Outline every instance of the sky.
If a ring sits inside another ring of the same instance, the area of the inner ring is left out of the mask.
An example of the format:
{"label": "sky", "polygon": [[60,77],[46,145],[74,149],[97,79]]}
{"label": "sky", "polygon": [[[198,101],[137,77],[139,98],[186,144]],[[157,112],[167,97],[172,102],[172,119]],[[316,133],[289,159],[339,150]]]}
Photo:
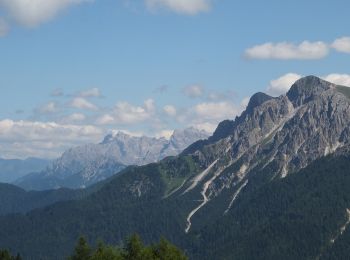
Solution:
{"label": "sky", "polygon": [[229,0],[0,0],[0,158],[25,158],[30,157],[55,158],[68,148],[87,143],[99,143],[111,130],[120,130],[130,134],[169,137],[174,129],[182,129],[190,126],[212,132],[220,121],[234,118],[240,114],[253,94],[260,91],[276,96],[286,93],[292,84],[302,76],[315,75],[338,84],[350,86],[350,17],[348,13],[350,2],[345,0],[301,0],[287,1]]}

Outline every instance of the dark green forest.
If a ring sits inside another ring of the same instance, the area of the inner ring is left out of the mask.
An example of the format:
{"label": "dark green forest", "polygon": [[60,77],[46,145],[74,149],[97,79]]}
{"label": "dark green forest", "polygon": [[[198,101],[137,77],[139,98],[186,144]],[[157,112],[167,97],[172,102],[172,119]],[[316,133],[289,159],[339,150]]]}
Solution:
{"label": "dark green forest", "polygon": [[[178,193],[169,197],[165,197],[169,192],[169,181],[187,177],[185,172],[198,170],[196,162],[185,158],[181,161],[172,159],[165,160],[161,165],[153,164],[143,167],[132,168],[128,172],[111,180],[100,189],[82,200],[61,202],[45,208],[32,211],[24,215],[20,214],[0,217],[0,248],[8,248],[14,255],[18,252],[26,259],[53,259],[60,254],[67,257],[73,252],[75,243],[80,234],[86,234],[86,241],[95,246],[99,239],[110,245],[120,245],[126,237],[138,232],[147,245],[157,242],[163,234],[173,243],[181,248],[190,259],[347,259],[350,254],[350,231],[346,227],[348,220],[347,209],[350,209],[350,155],[345,154],[329,156],[318,160],[299,172],[292,173],[285,178],[270,181],[274,171],[273,165],[262,170],[250,173],[250,182],[237,199],[229,212],[224,215],[222,210],[226,204],[223,196],[210,202],[206,208],[200,211],[194,220],[193,228],[187,235],[184,231],[186,215],[197,204],[195,193],[182,196]],[[140,191],[144,195],[140,197],[126,188],[131,183],[148,183]],[[103,246],[103,252],[115,252],[120,255],[126,254],[112,247]],[[145,254],[155,254],[157,245],[141,251]],[[172,177],[164,178],[164,169],[170,169],[167,175]],[[97,254],[98,247],[91,250],[91,256]],[[171,171],[178,167],[182,171]],[[345,231],[340,231],[345,225]]]}

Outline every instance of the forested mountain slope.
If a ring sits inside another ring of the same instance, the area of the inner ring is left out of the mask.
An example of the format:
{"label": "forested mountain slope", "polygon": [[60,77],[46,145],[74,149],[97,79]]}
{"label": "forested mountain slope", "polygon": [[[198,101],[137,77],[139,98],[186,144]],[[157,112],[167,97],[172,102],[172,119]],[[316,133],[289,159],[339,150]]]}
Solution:
{"label": "forested mountain slope", "polygon": [[77,237],[84,233],[91,242],[99,238],[111,243],[119,243],[125,237],[137,231],[147,242],[157,241],[163,234],[195,259],[257,259],[296,259],[315,259],[345,253],[347,230],[349,202],[349,169],[350,99],[340,91],[341,87],[312,76],[296,81],[287,94],[274,99],[260,92],[252,97],[246,111],[233,121],[227,121],[220,124],[212,137],[205,141],[195,143],[178,156],[166,158],[157,163],[127,169],[104,184],[99,190],[80,200],[63,202],[22,215],[0,217],[0,247],[10,248],[31,259],[44,258],[54,259],[58,252],[69,253]]}

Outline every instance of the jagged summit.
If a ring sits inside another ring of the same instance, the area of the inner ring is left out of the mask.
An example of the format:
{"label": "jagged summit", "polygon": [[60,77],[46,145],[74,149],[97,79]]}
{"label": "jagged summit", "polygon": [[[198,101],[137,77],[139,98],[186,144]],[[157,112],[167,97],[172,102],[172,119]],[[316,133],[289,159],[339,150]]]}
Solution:
{"label": "jagged summit", "polygon": [[101,143],[101,144],[105,144],[113,142],[124,141],[134,139],[136,140],[141,139],[160,140],[167,140],[163,137],[158,138],[154,137],[150,137],[141,135],[140,136],[134,135],[129,134],[123,131],[112,131],[110,134],[106,135]]}
{"label": "jagged summit", "polygon": [[117,173],[126,166],[133,165],[144,165],[150,163],[156,162],[168,156],[175,156],[188,146],[198,140],[205,139],[210,135],[206,132],[192,128],[181,130],[176,130],[168,141],[163,137],[159,138],[144,136],[132,136],[122,131],[115,131],[106,136],[102,142],[98,144],[88,144],[69,149],[62,156],[56,160],[45,170],[17,180],[16,184],[26,189],[33,189],[38,190],[63,187],[75,188],[86,187]]}
{"label": "jagged summit", "polygon": [[262,92],[259,92],[255,94],[250,98],[250,100],[246,109],[249,111],[253,110],[255,107],[259,106],[265,102],[271,99],[273,99],[274,98]]}
{"label": "jagged summit", "polygon": [[314,76],[307,76],[302,78],[295,82],[287,93],[287,96],[292,103],[296,106],[299,106],[311,100],[325,91],[330,89],[335,85],[318,77]]}

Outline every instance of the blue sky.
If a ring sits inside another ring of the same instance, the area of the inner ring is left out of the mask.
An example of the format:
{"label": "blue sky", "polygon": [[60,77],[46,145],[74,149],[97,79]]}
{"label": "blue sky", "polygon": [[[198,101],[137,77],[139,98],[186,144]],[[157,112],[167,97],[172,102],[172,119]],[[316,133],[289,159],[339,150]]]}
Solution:
{"label": "blue sky", "polygon": [[22,158],[30,156],[55,157],[69,147],[88,142],[97,142],[112,129],[122,130],[141,135],[168,136],[173,129],[191,126],[212,131],[218,122],[227,118],[233,118],[241,112],[249,97],[257,91],[264,91],[274,95],[284,94],[295,80],[304,75],[314,74],[344,85],[350,85],[350,45],[349,18],[350,2],[343,0],[303,1],[161,0],[0,0],[0,99],[0,157],[11,158]]}

